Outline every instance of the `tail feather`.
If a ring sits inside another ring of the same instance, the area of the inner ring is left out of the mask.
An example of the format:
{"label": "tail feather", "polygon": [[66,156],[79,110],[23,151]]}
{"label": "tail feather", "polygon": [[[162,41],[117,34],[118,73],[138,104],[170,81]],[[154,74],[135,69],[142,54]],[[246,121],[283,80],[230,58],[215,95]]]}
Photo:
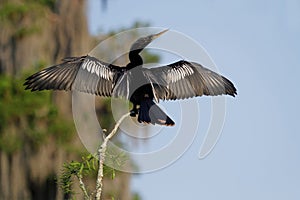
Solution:
{"label": "tail feather", "polygon": [[145,99],[147,100],[142,101],[140,107],[138,116],[138,120],[141,124],[141,122],[155,124],[170,126],[171,126],[175,125],[174,121],[165,113],[159,107],[159,106],[154,103],[153,100],[149,99]]}

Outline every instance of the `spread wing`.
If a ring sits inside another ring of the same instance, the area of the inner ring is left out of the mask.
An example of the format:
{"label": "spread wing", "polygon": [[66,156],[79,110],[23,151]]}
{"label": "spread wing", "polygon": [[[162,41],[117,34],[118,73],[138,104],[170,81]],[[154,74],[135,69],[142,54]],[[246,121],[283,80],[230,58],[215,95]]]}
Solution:
{"label": "spread wing", "polygon": [[149,80],[152,84],[155,99],[158,101],[158,99],[169,100],[183,99],[192,97],[205,95],[212,96],[220,95],[224,94],[234,96],[237,94],[236,89],[233,83],[229,80],[223,76],[208,69],[197,63],[182,60],[166,66],[164,66],[145,70],[145,75]]}
{"label": "spread wing", "polygon": [[74,90],[98,95],[103,96],[111,96],[115,81],[120,74],[119,67],[112,65],[108,64],[90,56],[83,56],[81,57],[75,57],[65,58],[61,64],[55,65],[38,72],[27,78],[25,83],[26,87],[25,89],[31,89],[31,91],[42,90]]}

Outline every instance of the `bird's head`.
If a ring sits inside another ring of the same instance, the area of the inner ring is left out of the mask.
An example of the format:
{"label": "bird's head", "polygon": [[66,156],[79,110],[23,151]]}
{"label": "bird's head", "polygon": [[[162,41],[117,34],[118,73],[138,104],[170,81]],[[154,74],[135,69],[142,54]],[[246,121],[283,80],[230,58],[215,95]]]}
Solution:
{"label": "bird's head", "polygon": [[169,30],[167,29],[165,30],[164,30],[156,34],[152,34],[145,37],[142,37],[137,40],[133,43],[131,47],[130,52],[134,52],[135,54],[139,54],[143,49],[155,39],[159,37],[163,34]]}

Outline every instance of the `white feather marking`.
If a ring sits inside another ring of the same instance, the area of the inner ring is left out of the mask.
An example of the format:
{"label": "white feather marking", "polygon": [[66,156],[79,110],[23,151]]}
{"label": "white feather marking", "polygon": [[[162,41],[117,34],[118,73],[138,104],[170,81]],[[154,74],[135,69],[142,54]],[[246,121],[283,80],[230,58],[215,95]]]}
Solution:
{"label": "white feather marking", "polygon": [[176,70],[177,76],[177,80],[176,81],[180,80],[182,76],[180,70],[180,68],[179,68],[177,69]]}
{"label": "white feather marking", "polygon": [[173,77],[171,76],[170,75],[171,70],[170,69],[166,71],[168,72],[165,74],[167,74],[167,78],[170,79],[171,82],[173,82]]}
{"label": "white feather marking", "polygon": [[108,75],[107,77],[108,72],[107,71],[109,70],[105,69],[104,68],[104,72],[103,75],[105,79],[108,79]]}
{"label": "white feather marking", "polygon": [[91,70],[91,62],[89,60],[87,64],[87,69],[86,69],[89,73]]}
{"label": "white feather marking", "polygon": [[91,63],[91,72],[92,74],[95,73],[95,66],[96,68],[95,63],[93,60]]}
{"label": "white feather marking", "polygon": [[184,65],[183,66],[183,70],[184,68],[185,75],[190,75],[189,69],[188,66]]}
{"label": "white feather marking", "polygon": [[82,65],[81,67],[86,70],[92,74],[94,73],[99,77],[103,78],[107,80],[112,80],[113,74],[112,72],[100,63],[92,60],[85,60]]}
{"label": "white feather marking", "polygon": [[173,70],[169,70],[168,73],[168,77],[172,78],[171,79],[172,84],[174,81],[175,81],[173,73]]}
{"label": "white feather marking", "polygon": [[180,79],[184,78],[186,76],[186,72],[185,72],[184,68],[180,67],[179,69],[180,75]]}
{"label": "white feather marking", "polygon": [[109,70],[107,69],[105,69],[105,79],[109,80]]}
{"label": "white feather marking", "polygon": [[100,70],[98,69],[100,69],[98,65],[94,66],[96,67],[95,70],[96,73],[99,78],[100,75]]}
{"label": "white feather marking", "polygon": [[190,66],[187,67],[189,70],[191,76],[194,72],[194,71]]}
{"label": "white feather marking", "polygon": [[170,77],[171,80],[170,81],[173,83],[174,80],[172,75],[170,75],[172,71],[172,70],[169,69],[167,72],[167,76],[169,80]]}
{"label": "white feather marking", "polygon": [[89,61],[87,60],[85,64],[85,70],[88,70]]}
{"label": "white feather marking", "polygon": [[185,65],[183,65],[184,75],[184,76],[188,76],[189,75],[189,71],[187,66]]}
{"label": "white feather marking", "polygon": [[108,79],[106,77],[106,73],[107,69],[103,68],[102,72],[103,70],[102,78]]}
{"label": "white feather marking", "polygon": [[186,75],[190,75],[194,73],[193,72],[192,68],[188,65],[183,65],[184,69],[185,69]]}
{"label": "white feather marking", "polygon": [[178,74],[176,69],[174,69],[172,73],[172,76],[174,76],[174,81],[172,82],[176,82],[178,77]]}
{"label": "white feather marking", "polygon": [[81,65],[82,69],[85,69],[86,67],[86,60],[85,60],[82,65],[82,67]]}
{"label": "white feather marking", "polygon": [[175,83],[178,79],[179,74],[178,73],[177,69],[175,69],[174,72],[174,81]]}

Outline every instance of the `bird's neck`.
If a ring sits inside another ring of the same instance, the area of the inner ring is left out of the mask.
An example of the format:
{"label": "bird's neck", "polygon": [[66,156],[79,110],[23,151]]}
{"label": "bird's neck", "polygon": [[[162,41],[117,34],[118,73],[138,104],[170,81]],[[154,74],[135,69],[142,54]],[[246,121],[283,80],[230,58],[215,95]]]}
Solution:
{"label": "bird's neck", "polygon": [[136,67],[141,66],[143,65],[143,61],[142,57],[138,54],[134,52],[130,52],[129,54],[129,58],[130,62],[127,66],[127,68],[131,69],[132,68]]}

